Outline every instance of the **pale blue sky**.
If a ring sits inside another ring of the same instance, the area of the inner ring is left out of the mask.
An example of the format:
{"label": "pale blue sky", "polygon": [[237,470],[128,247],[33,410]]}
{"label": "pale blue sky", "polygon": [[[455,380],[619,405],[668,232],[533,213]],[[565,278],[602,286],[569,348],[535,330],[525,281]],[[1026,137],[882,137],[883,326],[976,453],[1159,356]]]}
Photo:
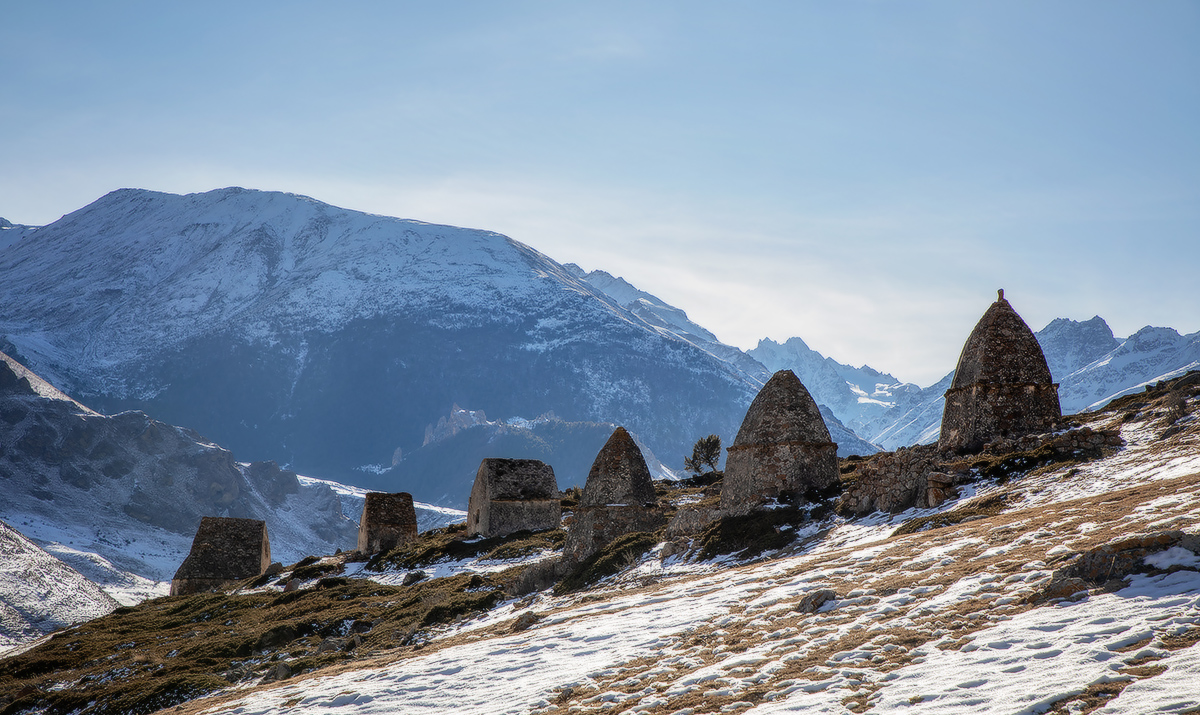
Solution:
{"label": "pale blue sky", "polygon": [[761,337],[800,337],[826,355],[927,385],[952,368],[967,334],[1000,287],[1036,331],[1054,317],[1105,317],[1121,337],[1149,323],[1195,332],[1200,321],[1200,2],[695,2],[374,2],[40,3],[0,1],[0,215],[18,223],[45,224],[121,186],[187,193],[232,185],[300,193],[352,209],[500,231],[559,260],[607,270],[683,308],[726,342],[749,348]]}

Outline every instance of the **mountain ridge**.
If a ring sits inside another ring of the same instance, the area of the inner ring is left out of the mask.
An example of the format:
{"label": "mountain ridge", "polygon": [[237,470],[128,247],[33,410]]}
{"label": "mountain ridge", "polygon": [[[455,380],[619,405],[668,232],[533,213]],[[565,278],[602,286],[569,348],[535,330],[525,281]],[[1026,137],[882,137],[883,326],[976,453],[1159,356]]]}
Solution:
{"label": "mountain ridge", "polygon": [[454,402],[507,418],[530,418],[552,410],[567,420],[622,422],[657,452],[673,454],[703,434],[733,432],[739,408],[754,395],[755,381],[701,349],[649,324],[541,253],[499,234],[352,212],[293,195],[232,188],[184,196],[125,189],[27,234],[0,252],[0,270],[8,279],[0,291],[0,334],[8,351],[51,380],[106,413],[140,408],[172,423],[191,426],[252,459],[275,459],[301,471],[354,483],[357,466],[389,461],[397,446],[408,452],[420,445],[424,428]]}

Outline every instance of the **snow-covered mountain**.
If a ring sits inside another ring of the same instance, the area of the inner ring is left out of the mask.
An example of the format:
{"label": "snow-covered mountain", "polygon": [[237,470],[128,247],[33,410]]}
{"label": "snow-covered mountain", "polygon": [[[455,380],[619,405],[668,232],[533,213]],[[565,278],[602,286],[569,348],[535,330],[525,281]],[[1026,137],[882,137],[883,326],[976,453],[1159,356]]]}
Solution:
{"label": "snow-covered mountain", "polygon": [[[1060,402],[1065,415],[1098,408],[1116,398],[1200,367],[1200,333],[1181,335],[1173,329],[1146,327],[1124,340],[1115,338],[1107,323],[1099,315],[1083,322],[1057,318],[1035,334],[1042,348],[1054,379],[1059,383]],[[792,338],[781,344],[766,339],[748,353],[772,370],[793,368],[818,402],[829,407],[851,430],[885,449],[934,442],[939,436],[944,393],[953,381],[953,370],[932,386],[922,388],[866,366],[858,368],[841,364],[812,350],[799,338]]]}
{"label": "snow-covered mountain", "polygon": [[[51,587],[55,581],[76,595],[81,618],[101,615],[95,610],[166,594],[169,580],[186,556],[201,516],[232,516],[261,519],[267,523],[273,558],[287,564],[311,554],[354,549],[364,496],[361,489],[299,476],[270,462],[238,463],[231,453],[189,430],[165,424],[136,411],[104,416],[69,398],[7,355],[0,354],[0,518],[23,537],[0,535],[0,642],[25,640],[47,627],[73,622],[74,611],[64,611],[56,621],[45,613],[70,599]],[[417,503],[420,529],[430,529],[463,519],[464,513]],[[17,585],[31,569],[47,575]],[[25,537],[38,545],[35,552],[25,544]]]}
{"label": "snow-covered mountain", "polygon": [[1060,384],[1059,392],[1064,412],[1075,412],[1097,408],[1120,396],[1141,390],[1147,385],[1177,376],[1200,367],[1200,332],[1184,335],[1173,329],[1146,326],[1121,342],[1112,349],[1066,375],[1055,374],[1055,378]]}
{"label": "snow-covered mountain", "polygon": [[[795,372],[819,404],[826,406],[847,428],[871,443],[890,449],[922,441],[926,418],[920,416],[932,408],[927,404],[936,386],[924,389],[912,383],[903,383],[892,375],[878,371],[868,366],[855,367],[839,363],[809,348],[801,338],[793,337],[781,344],[764,338],[749,354],[772,371],[789,368]],[[936,420],[940,427],[941,402],[936,405]],[[945,388],[935,394],[939,400]]]}
{"label": "snow-covered mountain", "polygon": [[[777,361],[768,362],[761,357],[720,342],[711,332],[688,319],[685,312],[619,278],[601,270],[586,272],[573,263],[564,266],[578,277],[596,288],[664,334],[674,335],[714,357],[729,364],[746,376],[759,389],[776,370],[792,368]],[[828,407],[828,403],[817,398],[822,415],[838,448],[838,456],[865,455],[879,451],[878,447],[863,439],[839,419],[835,411]],[[858,370],[839,366],[850,378],[868,376],[874,372],[865,367]],[[810,372],[796,373],[807,387],[813,381],[827,377]],[[836,389],[823,390],[822,394],[832,398],[840,396]],[[825,381],[828,386],[839,383],[836,377]],[[804,344],[795,337],[792,341]]]}
{"label": "snow-covered mountain", "polygon": [[772,375],[761,363],[736,347],[724,344],[708,330],[690,320],[684,310],[668,304],[659,298],[637,288],[622,278],[615,277],[603,270],[585,271],[575,264],[565,264],[565,268],[578,278],[586,282],[610,297],[626,309],[660,331],[680,338],[722,361],[729,363],[761,385]]}
{"label": "snow-covered mountain", "polygon": [[[502,418],[531,418],[551,410],[566,420],[624,423],[658,454],[684,454],[697,437],[713,433],[731,436],[757,388],[756,380],[671,332],[660,330],[544,255],[499,234],[376,216],[336,208],[305,197],[232,188],[183,196],[136,190],[118,190],[50,225],[0,241],[0,346],[51,381],[103,411],[140,409],[169,422],[194,428],[250,459],[276,459],[301,472],[353,482],[366,464],[388,464],[398,447],[406,454],[422,444],[424,428],[457,402]],[[408,484],[416,497],[437,491]]]}

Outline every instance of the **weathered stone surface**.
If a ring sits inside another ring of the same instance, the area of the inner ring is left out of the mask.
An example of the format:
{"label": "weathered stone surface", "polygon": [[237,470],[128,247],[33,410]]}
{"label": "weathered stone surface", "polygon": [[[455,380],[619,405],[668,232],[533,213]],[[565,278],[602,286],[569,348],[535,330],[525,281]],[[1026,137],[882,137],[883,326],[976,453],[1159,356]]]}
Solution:
{"label": "weathered stone surface", "polygon": [[1145,562],[1145,557],[1178,546],[1188,547],[1185,538],[1190,535],[1178,530],[1168,530],[1156,532],[1137,534],[1119,538],[1083,553],[1068,567],[1064,569],[1066,575],[1080,578],[1092,583],[1102,584],[1114,578],[1120,578],[1131,573],[1146,572],[1152,569]]}
{"label": "weathered stone surface", "polygon": [[[913,507],[935,507],[957,496],[957,485],[971,481],[974,477],[972,466],[976,458],[966,458],[954,452],[943,452],[937,443],[903,448],[891,453],[879,453],[863,459],[846,462],[849,479],[838,502],[839,512],[861,516],[876,510],[894,513]],[[1013,438],[998,438],[985,444],[979,455],[986,457],[996,457],[1021,452],[1041,451],[1044,460],[1096,459],[1124,444],[1117,430],[1096,431],[1087,426],[1055,434],[1025,435]]]}
{"label": "weathered stone surface", "polygon": [[683,536],[697,535],[720,516],[720,509],[713,508],[685,506],[679,508],[676,513],[668,523],[665,534],[668,539]]}
{"label": "weathered stone surface", "polygon": [[828,602],[838,598],[836,592],[830,589],[820,589],[807,594],[796,604],[796,611],[803,613],[814,613],[821,608],[821,606]]}
{"label": "weathered stone surface", "polygon": [[628,432],[622,427],[617,427],[597,456],[589,472],[581,498],[580,506],[625,505],[639,505],[656,503],[656,495],[648,468],[640,450]]}
{"label": "weathered stone surface", "polygon": [[569,564],[579,563],[624,534],[636,532],[653,532],[665,525],[665,517],[659,508],[640,505],[607,505],[609,506],[582,507],[576,511],[569,530],[563,553],[564,561]]}
{"label": "weathered stone surface", "polygon": [[621,535],[634,532],[652,532],[663,526],[665,521],[642,453],[626,430],[619,426],[597,456],[589,473],[580,502],[568,531],[563,560],[568,566],[582,561]]}
{"label": "weathered stone surface", "polygon": [[228,584],[263,574],[271,563],[269,541],[265,522],[259,520],[221,517],[203,517],[188,555],[172,579],[170,595],[184,595],[219,588]]}
{"label": "weathered stone surface", "polygon": [[493,459],[482,459],[469,500],[467,527],[469,535],[480,534],[487,537],[504,535],[523,530],[544,530],[558,527],[561,520],[561,505],[554,473],[551,466],[540,461],[528,459]]}
{"label": "weathered stone surface", "polygon": [[1042,350],[1031,330],[1004,298],[1001,289],[997,301],[992,304],[971,333],[960,356],[951,388],[946,393],[939,445],[942,450],[961,452],[975,451],[996,437],[1011,437],[1050,430],[1062,416],[1058,395]]}
{"label": "weathered stone surface", "polygon": [[789,496],[800,496],[811,489],[825,489],[837,482],[837,445],[831,441],[829,432],[811,395],[791,370],[783,370],[774,374],[752,402],[734,442],[728,449],[720,506],[722,514],[733,515],[748,513],[767,500]]}
{"label": "weathered stone surface", "polygon": [[418,528],[412,496],[407,492],[393,493],[372,492],[366,495],[359,527],[357,550],[365,555],[387,550],[416,538],[418,534]]}
{"label": "weathered stone surface", "polygon": [[531,611],[525,611],[515,619],[510,629],[511,633],[521,632],[528,629],[543,618],[541,614]]}

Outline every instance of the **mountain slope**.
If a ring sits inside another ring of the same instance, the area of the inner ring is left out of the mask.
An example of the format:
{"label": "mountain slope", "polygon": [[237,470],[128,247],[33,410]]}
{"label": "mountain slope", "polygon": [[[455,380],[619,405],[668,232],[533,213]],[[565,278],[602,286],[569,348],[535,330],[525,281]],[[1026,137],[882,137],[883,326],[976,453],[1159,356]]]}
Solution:
{"label": "mountain slope", "polygon": [[[362,214],[288,194],[226,189],[185,197],[138,190],[119,190],[0,249],[0,330],[13,354],[52,381],[105,412],[138,409],[198,430],[252,459],[277,459],[302,472],[353,482],[359,465],[388,463],[398,446],[406,453],[422,444],[423,428],[456,402],[502,417],[532,417],[552,410],[566,420],[623,423],[659,453],[674,454],[705,433],[731,434],[756,385],[745,374],[682,339],[654,328],[544,255],[498,234]],[[418,499],[424,487],[411,485]]]}
{"label": "mountain slope", "polygon": [[1064,412],[1075,412],[1099,408],[1117,397],[1140,390],[1147,385],[1171,378],[1200,367],[1200,332],[1183,335],[1172,329],[1147,326],[1090,362],[1065,375],[1054,375],[1060,384],[1059,392]]}
{"label": "mountain slope", "polygon": [[117,607],[118,603],[93,583],[42,549],[4,522],[0,520],[0,652],[7,650],[69,625],[103,616]]}
{"label": "mountain slope", "polygon": [[576,264],[565,264],[565,268],[578,278],[584,281],[611,298],[621,306],[660,331],[680,338],[718,359],[728,363],[753,379],[756,385],[764,384],[772,373],[751,356],[735,347],[720,342],[711,332],[690,320],[682,309],[673,306],[653,295],[637,288],[622,278],[615,277],[603,270],[584,271]]}
{"label": "mountain slope", "polygon": [[[849,395],[845,379],[810,369],[804,362],[774,360],[767,355],[744,352],[735,347],[721,343],[712,333],[688,319],[685,312],[638,288],[602,270],[585,272],[574,264],[566,264],[566,268],[660,331],[680,338],[747,375],[757,391],[776,370],[799,368],[797,375],[805,385],[820,383],[819,393],[826,401],[813,392],[834,442],[838,445],[837,456],[866,455],[879,451],[878,447],[863,439],[837,417],[836,412],[827,406],[830,400],[843,400],[843,392]],[[865,382],[875,377],[896,382],[894,378],[879,375],[867,367],[856,370],[825,359],[828,363]],[[788,345],[798,344],[807,349],[798,338],[793,338]],[[880,387],[885,383],[877,383],[876,390]]]}
{"label": "mountain slope", "polygon": [[[137,411],[104,416],[67,397],[5,354],[0,352],[0,518],[124,605],[166,592],[166,583],[186,556],[201,516],[236,516],[266,520],[274,558],[287,564],[310,554],[355,548],[363,491],[297,476],[272,462],[238,463],[231,453],[191,431],[158,422]],[[433,528],[463,518],[461,513],[418,505],[422,528]],[[87,589],[79,597],[87,603]]]}

